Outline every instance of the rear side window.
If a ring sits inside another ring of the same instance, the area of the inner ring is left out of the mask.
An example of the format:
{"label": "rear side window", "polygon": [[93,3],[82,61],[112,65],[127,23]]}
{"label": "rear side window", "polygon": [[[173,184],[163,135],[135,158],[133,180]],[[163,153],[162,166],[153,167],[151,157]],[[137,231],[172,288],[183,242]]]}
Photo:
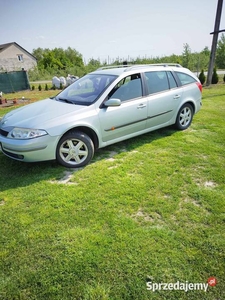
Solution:
{"label": "rear side window", "polygon": [[149,94],[151,94],[161,92],[168,90],[169,90],[169,85],[167,75],[165,71],[156,71],[152,72],[146,72],[145,75],[147,85]]}
{"label": "rear side window", "polygon": [[195,78],[194,78],[191,76],[187,74],[180,72],[176,72],[176,74],[180,80],[183,87],[183,85],[185,85],[190,84],[196,82]]}

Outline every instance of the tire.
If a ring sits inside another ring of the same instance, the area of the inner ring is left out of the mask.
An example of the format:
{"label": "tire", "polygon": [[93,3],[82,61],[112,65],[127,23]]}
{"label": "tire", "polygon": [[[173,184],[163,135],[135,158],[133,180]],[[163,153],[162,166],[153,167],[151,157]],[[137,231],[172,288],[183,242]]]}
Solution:
{"label": "tire", "polygon": [[189,103],[185,103],[180,109],[178,113],[175,125],[177,129],[181,130],[185,130],[186,129],[191,125],[193,117],[193,107]]}
{"label": "tire", "polygon": [[84,133],[76,131],[71,131],[64,135],[60,140],[57,146],[56,153],[56,158],[59,164],[69,168],[76,168],[84,166],[88,164],[92,158],[94,154],[94,145],[90,137]]}

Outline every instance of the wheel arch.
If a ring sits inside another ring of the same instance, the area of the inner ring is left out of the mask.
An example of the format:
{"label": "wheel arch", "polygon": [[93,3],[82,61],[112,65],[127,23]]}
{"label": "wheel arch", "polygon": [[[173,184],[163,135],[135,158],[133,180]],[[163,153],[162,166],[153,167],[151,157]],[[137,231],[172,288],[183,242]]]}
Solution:
{"label": "wheel arch", "polygon": [[178,112],[182,106],[183,107],[185,104],[190,104],[192,106],[193,110],[193,115],[194,115],[196,111],[196,107],[194,102],[192,100],[188,100],[183,103],[182,104],[179,109]]}
{"label": "wheel arch", "polygon": [[99,145],[99,140],[97,135],[95,131],[89,127],[85,126],[76,126],[78,127],[74,127],[64,133],[63,136],[68,133],[73,131],[77,131],[82,132],[86,134],[90,137],[93,142],[95,150],[96,149],[98,149]]}

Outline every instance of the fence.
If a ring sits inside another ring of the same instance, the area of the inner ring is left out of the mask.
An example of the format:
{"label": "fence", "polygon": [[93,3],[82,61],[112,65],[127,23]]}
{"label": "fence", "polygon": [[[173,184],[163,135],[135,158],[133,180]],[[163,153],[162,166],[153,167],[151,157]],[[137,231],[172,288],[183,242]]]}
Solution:
{"label": "fence", "polygon": [[22,71],[18,71],[10,72],[0,73],[0,92],[7,93],[11,93],[24,90],[30,89],[30,86],[27,74],[27,72],[23,70]]}

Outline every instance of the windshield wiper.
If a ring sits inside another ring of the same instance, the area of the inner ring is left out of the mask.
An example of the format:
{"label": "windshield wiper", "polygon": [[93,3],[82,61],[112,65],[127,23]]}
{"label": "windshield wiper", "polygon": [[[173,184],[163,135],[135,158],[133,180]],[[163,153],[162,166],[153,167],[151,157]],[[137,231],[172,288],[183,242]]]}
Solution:
{"label": "windshield wiper", "polygon": [[63,101],[67,103],[74,104],[76,104],[74,102],[65,98],[56,98],[58,97],[54,98],[59,101]]}

